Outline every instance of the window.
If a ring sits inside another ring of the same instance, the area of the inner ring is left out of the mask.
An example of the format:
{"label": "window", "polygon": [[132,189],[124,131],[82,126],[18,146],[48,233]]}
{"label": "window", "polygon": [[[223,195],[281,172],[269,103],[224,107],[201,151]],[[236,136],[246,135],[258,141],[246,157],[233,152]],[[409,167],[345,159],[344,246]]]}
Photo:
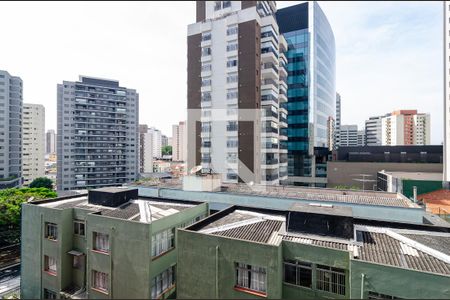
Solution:
{"label": "window", "polygon": [[236,73],[231,73],[233,74],[229,74],[227,77],[227,83],[231,83],[238,82],[238,74]]}
{"label": "window", "polygon": [[230,42],[227,46],[227,52],[237,50],[238,48],[238,44],[235,42],[231,43]]}
{"label": "window", "polygon": [[54,257],[46,256],[45,254],[44,259],[44,270],[49,273],[53,275],[56,275],[57,273],[56,264],[56,260]]}
{"label": "window", "polygon": [[253,266],[241,263],[236,263],[236,286],[260,292],[266,293],[266,269],[261,267]]}
{"label": "window", "polygon": [[284,282],[288,283],[309,288],[312,288],[312,271],[311,264],[309,263],[298,261],[288,261],[284,263]]}
{"label": "window", "polygon": [[201,101],[211,101],[211,92],[203,92],[201,95]]}
{"label": "window", "polygon": [[205,86],[210,86],[211,84],[211,79],[202,79],[201,85],[202,87]]}
{"label": "window", "polygon": [[231,1],[222,1],[222,8],[232,7],[231,6]]}
{"label": "window", "polygon": [[57,296],[56,292],[54,292],[50,290],[44,288],[44,299],[57,299]]}
{"label": "window", "polygon": [[216,11],[221,9],[221,1],[215,1],[214,11],[215,10]]}
{"label": "window", "polygon": [[316,289],[321,290],[336,294],[345,295],[345,270],[326,266],[318,265],[317,268],[317,276]]}
{"label": "window", "polygon": [[109,235],[107,234],[95,232],[93,233],[94,245],[94,250],[102,252],[108,253],[110,249],[109,248]]}
{"label": "window", "polygon": [[202,48],[201,56],[207,56],[211,55],[211,48],[209,47],[204,47],[206,48]]}
{"label": "window", "polygon": [[234,99],[238,98],[238,90],[236,89],[230,89],[232,90],[228,90],[227,93],[227,99]]}
{"label": "window", "polygon": [[228,27],[227,30],[227,35],[233,35],[238,33],[238,27],[235,25]]}
{"label": "window", "polygon": [[237,65],[237,59],[231,59],[233,60],[228,60],[227,63],[227,67],[236,67]]}
{"label": "window", "polygon": [[108,274],[94,270],[92,272],[92,284],[93,288],[97,289],[104,292],[108,292]]}
{"label": "window", "polygon": [[397,297],[385,294],[378,293],[376,292],[368,291],[368,299],[403,299]]}
{"label": "window", "polygon": [[83,255],[73,255],[73,268],[78,269],[80,269],[82,267],[83,263]]}
{"label": "window", "polygon": [[212,67],[211,68],[211,64],[205,64],[201,66],[201,72],[210,71],[211,71]]}
{"label": "window", "polygon": [[174,245],[175,233],[175,228],[172,228],[165,230],[156,234],[152,235],[152,256],[154,257],[159,255],[170,250],[170,249],[174,248],[175,244]]}
{"label": "window", "polygon": [[57,239],[57,224],[53,223],[46,222],[45,225],[45,238],[56,241]]}
{"label": "window", "polygon": [[211,32],[206,32],[202,33],[202,41],[206,41],[211,40]]}
{"label": "window", "polygon": [[175,266],[172,266],[156,276],[152,279],[152,283],[151,298],[154,299],[160,298],[160,296],[166,292],[169,289],[174,286],[175,282]]}
{"label": "window", "polygon": [[81,236],[85,236],[85,225],[84,221],[74,221],[74,234]]}

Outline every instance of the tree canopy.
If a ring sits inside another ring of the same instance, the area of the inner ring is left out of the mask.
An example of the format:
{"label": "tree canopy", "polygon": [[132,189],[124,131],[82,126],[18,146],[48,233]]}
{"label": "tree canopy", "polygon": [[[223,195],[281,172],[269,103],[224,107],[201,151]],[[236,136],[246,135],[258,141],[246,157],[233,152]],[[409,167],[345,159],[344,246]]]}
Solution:
{"label": "tree canopy", "polygon": [[29,186],[31,188],[41,188],[41,187],[49,189],[53,189],[53,183],[51,179],[44,177],[38,177],[31,182]]}
{"label": "tree canopy", "polygon": [[162,147],[162,154],[165,155],[171,155],[172,153],[172,146],[169,145],[167,146]]}
{"label": "tree canopy", "polygon": [[28,201],[31,197],[35,198],[33,200],[52,198],[57,197],[57,193],[51,189],[43,188],[12,188],[8,189],[0,190],[0,225],[15,225],[20,224],[21,212],[21,204]]}

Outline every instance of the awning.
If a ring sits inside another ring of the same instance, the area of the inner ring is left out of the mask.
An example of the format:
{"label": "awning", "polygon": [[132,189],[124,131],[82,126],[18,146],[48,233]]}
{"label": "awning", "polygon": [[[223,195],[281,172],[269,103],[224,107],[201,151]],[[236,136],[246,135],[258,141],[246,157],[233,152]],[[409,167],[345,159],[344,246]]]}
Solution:
{"label": "awning", "polygon": [[84,255],[84,253],[74,250],[72,250],[67,253],[75,256],[80,256]]}

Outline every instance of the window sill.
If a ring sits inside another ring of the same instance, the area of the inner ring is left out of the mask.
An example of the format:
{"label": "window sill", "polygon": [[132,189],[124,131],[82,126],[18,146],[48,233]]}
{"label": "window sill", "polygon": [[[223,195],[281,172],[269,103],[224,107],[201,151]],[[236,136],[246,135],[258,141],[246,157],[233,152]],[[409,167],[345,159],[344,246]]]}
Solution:
{"label": "window sill", "polygon": [[103,254],[106,255],[110,255],[110,253],[105,251],[98,250],[92,249],[91,251],[95,253]]}
{"label": "window sill", "polygon": [[56,242],[59,240],[55,239],[54,239],[46,237],[45,239],[52,242]]}
{"label": "window sill", "polygon": [[164,295],[169,292],[175,289],[175,284],[174,284],[165,290],[160,294],[155,298],[157,299],[163,299],[163,295]]}
{"label": "window sill", "polygon": [[109,295],[109,291],[97,288],[91,287],[91,290],[107,295]]}
{"label": "window sill", "polygon": [[176,248],[174,247],[172,247],[172,248],[156,256],[152,257],[152,261],[157,259],[171,252]]}
{"label": "window sill", "polygon": [[236,286],[235,285],[234,290],[246,293],[257,296],[265,298],[267,298],[267,293],[261,292],[256,291],[241,287]]}
{"label": "window sill", "polygon": [[48,271],[49,270],[44,270],[44,272],[51,276],[56,277],[57,275],[57,273],[56,272]]}
{"label": "window sill", "polygon": [[299,288],[308,290],[312,290],[312,287],[301,286],[299,285],[294,284],[283,281],[283,283],[284,285],[296,288]]}

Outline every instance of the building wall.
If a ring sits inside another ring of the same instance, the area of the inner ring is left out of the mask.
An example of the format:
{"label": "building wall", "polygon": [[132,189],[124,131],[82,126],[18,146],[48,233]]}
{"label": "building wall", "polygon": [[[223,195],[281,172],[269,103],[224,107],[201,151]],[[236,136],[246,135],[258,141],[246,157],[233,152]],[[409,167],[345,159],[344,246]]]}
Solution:
{"label": "building wall", "polygon": [[357,174],[365,174],[372,175],[367,177],[367,179],[374,180],[374,182],[365,182],[365,189],[372,190],[374,185],[376,185],[377,173],[382,170],[391,171],[416,172],[442,172],[443,164],[433,163],[387,163],[365,162],[352,162],[328,161],[327,166],[328,173],[327,174],[327,181],[328,179],[327,187],[331,188],[342,185],[349,186],[355,186],[361,189],[363,188],[363,182],[352,180],[363,177]]}
{"label": "building wall", "polygon": [[377,116],[375,117],[370,117],[368,121],[367,119],[365,122],[365,128],[366,142],[367,146],[381,146],[382,144],[382,120],[383,116]]}
{"label": "building wall", "polygon": [[[352,299],[361,298],[368,299],[368,291],[370,291],[405,299],[448,299],[450,296],[449,276],[440,276],[436,274],[421,272],[393,267],[384,265],[376,264],[355,260],[351,260],[350,264],[351,268],[351,292],[350,296]],[[364,285],[361,289],[362,281],[362,274],[364,274]],[[361,291],[363,292],[363,296],[361,297]]]}
{"label": "building wall", "polygon": [[30,184],[36,178],[45,176],[45,130],[45,109],[43,105],[25,103],[23,106],[23,120],[22,124],[23,138],[23,157],[22,161],[23,165],[22,169],[24,182],[22,182],[26,185]]}
{"label": "building wall", "polygon": [[46,154],[48,154],[56,153],[56,135],[55,130],[51,129],[46,132],[46,150],[45,148]]}
{"label": "building wall", "polygon": [[189,298],[200,299],[204,298],[211,299],[217,298],[228,299],[257,299],[261,297],[242,292],[234,289],[236,277],[235,263],[239,262],[266,268],[268,297],[270,299],[274,298],[278,299],[282,298],[281,282],[282,272],[282,267],[280,263],[281,255],[281,248],[276,246],[237,240],[225,239],[217,236],[200,234],[199,233],[182,230],[178,230],[178,247],[179,245],[177,272],[178,272],[177,293],[177,297],[183,299]]}
{"label": "building wall", "polygon": [[357,146],[358,146],[358,129],[357,125],[341,125],[340,134],[340,147]]}
{"label": "building wall", "polygon": [[450,181],[450,61],[450,1],[443,1],[443,38],[444,42],[443,45],[444,49],[443,53],[444,55],[443,59],[444,65],[443,71],[444,75],[444,103],[443,107],[444,115],[444,139],[443,143],[444,147],[444,165],[443,180],[447,186]]}
{"label": "building wall", "polygon": [[11,178],[11,180],[0,182],[0,189],[9,187],[20,186],[22,183],[22,125],[23,91],[23,83],[21,77],[12,76],[6,71],[0,70],[0,102],[2,106],[0,114],[1,119],[0,124],[0,178]]}
{"label": "building wall", "polygon": [[186,161],[187,151],[187,141],[186,122],[179,122],[179,124],[177,125],[173,125],[172,128],[172,160],[175,161]]}

